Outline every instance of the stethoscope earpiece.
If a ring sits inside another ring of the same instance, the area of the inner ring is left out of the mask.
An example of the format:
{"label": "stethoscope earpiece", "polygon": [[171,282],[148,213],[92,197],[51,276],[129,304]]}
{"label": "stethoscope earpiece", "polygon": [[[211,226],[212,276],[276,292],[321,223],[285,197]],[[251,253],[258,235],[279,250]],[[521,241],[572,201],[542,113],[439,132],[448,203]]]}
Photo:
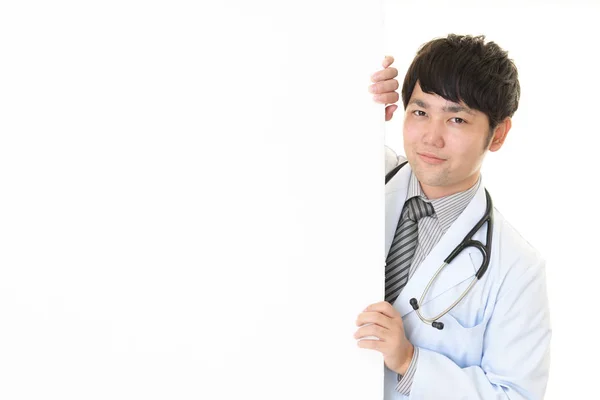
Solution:
{"label": "stethoscope earpiece", "polygon": [[412,309],[417,310],[419,308],[418,303],[416,299],[417,298],[414,298],[410,299],[410,305],[414,308]]}
{"label": "stethoscope earpiece", "polygon": [[442,330],[444,328],[444,324],[441,322],[434,322],[433,321],[432,326],[435,328],[439,330]]}
{"label": "stethoscope earpiece", "polygon": [[[418,300],[417,302],[416,298],[411,298],[409,302],[410,302],[410,304],[414,310],[418,310],[419,309]],[[434,321],[433,323],[432,321],[432,327],[437,328],[435,329],[441,330],[444,328],[444,324],[441,322]]]}

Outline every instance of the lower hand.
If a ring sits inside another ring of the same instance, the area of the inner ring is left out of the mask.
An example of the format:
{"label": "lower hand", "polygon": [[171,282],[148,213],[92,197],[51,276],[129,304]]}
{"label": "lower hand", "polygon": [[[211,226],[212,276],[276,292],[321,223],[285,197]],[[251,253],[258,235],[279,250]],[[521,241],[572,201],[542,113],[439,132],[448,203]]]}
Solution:
{"label": "lower hand", "polygon": [[380,340],[364,339],[358,341],[358,346],[362,348],[376,350],[383,354],[385,365],[391,370],[401,375],[405,374],[412,359],[414,351],[414,347],[408,340],[405,335],[402,317],[398,311],[389,303],[384,301],[370,305],[357,317],[356,326],[361,326],[354,335],[355,339],[359,339],[369,336],[374,336]]}

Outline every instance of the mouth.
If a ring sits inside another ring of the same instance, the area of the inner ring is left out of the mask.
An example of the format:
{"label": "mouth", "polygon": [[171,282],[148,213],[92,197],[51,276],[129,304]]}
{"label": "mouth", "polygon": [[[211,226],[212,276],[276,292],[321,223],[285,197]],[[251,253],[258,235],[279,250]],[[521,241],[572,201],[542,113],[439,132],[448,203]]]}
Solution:
{"label": "mouth", "polygon": [[442,163],[447,160],[438,157],[430,153],[417,153],[417,154],[421,160],[428,164],[434,165],[438,165]]}

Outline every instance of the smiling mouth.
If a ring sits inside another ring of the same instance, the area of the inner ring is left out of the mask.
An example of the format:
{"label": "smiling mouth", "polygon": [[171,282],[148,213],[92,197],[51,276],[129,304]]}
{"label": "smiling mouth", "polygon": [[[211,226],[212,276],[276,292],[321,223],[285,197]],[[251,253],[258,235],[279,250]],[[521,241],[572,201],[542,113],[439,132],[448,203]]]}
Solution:
{"label": "smiling mouth", "polygon": [[442,163],[447,160],[439,158],[430,154],[424,153],[417,153],[420,159],[427,163],[428,164],[437,165]]}

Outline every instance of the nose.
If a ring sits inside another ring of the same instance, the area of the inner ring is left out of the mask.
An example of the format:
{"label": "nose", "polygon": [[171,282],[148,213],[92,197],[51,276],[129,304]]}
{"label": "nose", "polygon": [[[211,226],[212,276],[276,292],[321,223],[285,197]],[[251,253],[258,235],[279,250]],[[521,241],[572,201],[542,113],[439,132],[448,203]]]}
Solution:
{"label": "nose", "polygon": [[432,118],[430,118],[425,125],[425,130],[422,136],[423,143],[427,145],[440,148],[444,146],[444,126],[443,121]]}

